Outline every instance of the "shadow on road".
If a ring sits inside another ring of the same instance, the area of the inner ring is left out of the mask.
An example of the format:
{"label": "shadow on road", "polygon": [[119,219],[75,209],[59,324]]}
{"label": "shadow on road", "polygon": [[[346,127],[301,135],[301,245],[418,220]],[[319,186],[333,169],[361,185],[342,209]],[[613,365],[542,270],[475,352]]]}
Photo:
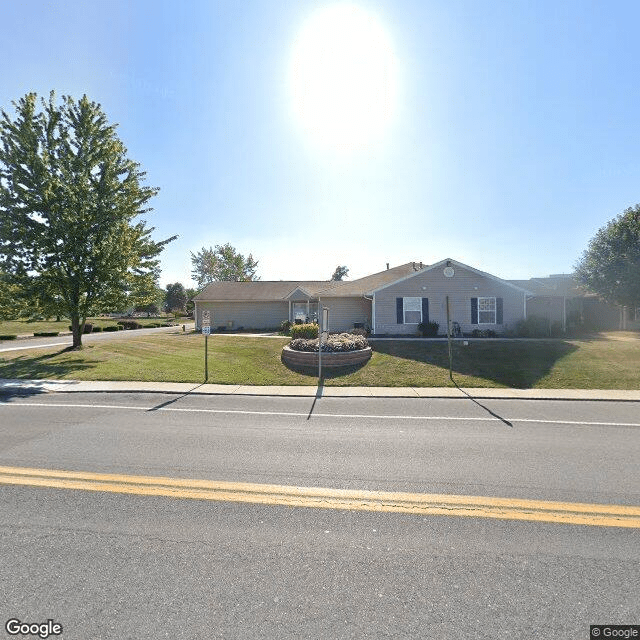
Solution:
{"label": "shadow on road", "polygon": [[147,410],[147,412],[157,411],[176,402],[181,399],[187,397],[205,384],[206,383],[202,383],[197,385],[193,388],[182,394],[172,399],[155,406]]}
{"label": "shadow on road", "polygon": [[465,390],[458,385],[454,379],[453,382],[457,389],[461,392],[473,402],[483,409],[492,416],[499,420],[508,426],[513,428],[513,424],[507,420],[484,405],[476,399]]}
{"label": "shadow on road", "polygon": [[322,397],[323,392],[324,388],[324,376],[319,381],[318,388],[308,415],[306,420],[309,420],[313,413],[317,400]]}

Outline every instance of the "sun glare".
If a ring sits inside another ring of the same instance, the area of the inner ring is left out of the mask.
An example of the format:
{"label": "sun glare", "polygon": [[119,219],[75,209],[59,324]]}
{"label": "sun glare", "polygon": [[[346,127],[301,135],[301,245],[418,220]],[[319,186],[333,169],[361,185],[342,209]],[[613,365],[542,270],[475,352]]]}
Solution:
{"label": "sun glare", "polygon": [[381,134],[391,114],[393,86],[393,53],[385,31],[375,18],[360,8],[348,5],[338,5],[321,10],[314,14],[304,26],[295,44],[293,60],[293,78],[294,108],[302,126],[318,143],[338,149],[349,150],[365,146]]}

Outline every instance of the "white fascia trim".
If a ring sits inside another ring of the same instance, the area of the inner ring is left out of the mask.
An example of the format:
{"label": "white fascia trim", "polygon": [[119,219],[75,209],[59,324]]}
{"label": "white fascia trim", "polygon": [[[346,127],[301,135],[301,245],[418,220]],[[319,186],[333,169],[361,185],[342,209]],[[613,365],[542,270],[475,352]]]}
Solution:
{"label": "white fascia trim", "polygon": [[310,292],[303,287],[299,286],[296,286],[292,291],[282,298],[284,300],[289,300],[292,295],[297,291],[299,291],[303,294],[307,296],[307,298],[317,298],[317,296],[312,295]]}
{"label": "white fascia trim", "polygon": [[442,266],[449,262],[456,266],[470,271],[476,274],[487,278],[513,289],[528,295],[534,295],[529,291],[491,274],[479,270],[449,258],[448,258],[410,274],[390,283],[381,286],[367,293],[371,294],[395,285]]}

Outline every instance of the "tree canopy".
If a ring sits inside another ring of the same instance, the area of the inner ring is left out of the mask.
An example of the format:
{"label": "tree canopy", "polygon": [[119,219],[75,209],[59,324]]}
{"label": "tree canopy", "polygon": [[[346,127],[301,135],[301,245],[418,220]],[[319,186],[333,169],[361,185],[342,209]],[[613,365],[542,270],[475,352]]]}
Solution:
{"label": "tree canopy", "polygon": [[342,281],[344,277],[348,276],[349,269],[345,266],[337,266],[331,278],[332,281]]}
{"label": "tree canopy", "polygon": [[626,306],[640,307],[640,204],[626,210],[599,230],[590,242],[587,249],[576,266],[576,278],[584,286],[610,303]]}
{"label": "tree canopy", "polygon": [[158,242],[151,239],[152,228],[134,218],[151,211],[147,204],[159,189],[141,185],[145,175],[137,164],[128,158],[126,149],[115,133],[116,126],[108,123],[100,105],[83,96],[79,101],[65,95],[58,105],[53,91],[47,100],[38,101],[34,92],[13,103],[15,118],[2,110],[0,121],[0,268],[9,283],[18,284],[26,299],[46,298],[45,302],[59,304],[71,320],[74,347],[81,346],[81,336],[87,316],[97,309],[122,308],[130,303],[132,292],[151,292],[159,274],[158,254],[177,236]]}
{"label": "tree canopy", "polygon": [[174,283],[166,286],[165,301],[165,307],[168,312],[178,311],[185,311],[188,298],[184,286],[179,282]]}
{"label": "tree canopy", "polygon": [[197,254],[191,253],[192,269],[192,278],[197,282],[199,289],[212,281],[245,281],[260,280],[256,275],[258,263],[250,253],[245,259],[230,243],[208,248],[203,247]]}

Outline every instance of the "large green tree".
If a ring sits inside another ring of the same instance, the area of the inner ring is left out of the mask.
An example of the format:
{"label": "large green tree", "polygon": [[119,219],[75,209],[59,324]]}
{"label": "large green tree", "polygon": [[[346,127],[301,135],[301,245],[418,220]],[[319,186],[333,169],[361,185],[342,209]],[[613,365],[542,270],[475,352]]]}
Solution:
{"label": "large green tree", "polygon": [[44,292],[48,298],[58,300],[71,321],[74,347],[80,347],[86,317],[96,309],[125,308],[133,291],[151,291],[157,279],[159,268],[158,255],[174,237],[158,242],[151,239],[152,229],[136,217],[151,211],[147,203],[159,190],[142,184],[145,175],[138,164],[128,158],[126,149],[116,134],[116,126],[109,124],[101,106],[84,96],[79,101],[65,95],[59,105],[53,91],[47,100],[39,100],[33,92],[12,103],[16,114],[12,117],[2,109],[0,123],[0,268],[11,282],[19,283],[24,296],[36,298],[37,292]]}
{"label": "large green tree", "polygon": [[183,313],[186,309],[187,301],[187,294],[184,287],[180,282],[174,283],[166,286],[165,299],[165,309],[169,312],[175,312],[179,311]]}
{"label": "large green tree", "polygon": [[342,281],[344,277],[348,276],[349,269],[345,266],[337,266],[331,278],[332,281]]}
{"label": "large green tree", "polygon": [[256,275],[258,263],[251,254],[244,258],[231,244],[227,243],[208,249],[204,247],[197,254],[191,253],[192,267],[192,278],[198,283],[198,287],[201,288],[210,282],[217,281],[245,281],[260,280]]}
{"label": "large green tree", "polygon": [[576,266],[576,278],[584,286],[610,303],[625,306],[640,307],[640,204],[626,210],[599,230],[590,242],[587,249]]}

